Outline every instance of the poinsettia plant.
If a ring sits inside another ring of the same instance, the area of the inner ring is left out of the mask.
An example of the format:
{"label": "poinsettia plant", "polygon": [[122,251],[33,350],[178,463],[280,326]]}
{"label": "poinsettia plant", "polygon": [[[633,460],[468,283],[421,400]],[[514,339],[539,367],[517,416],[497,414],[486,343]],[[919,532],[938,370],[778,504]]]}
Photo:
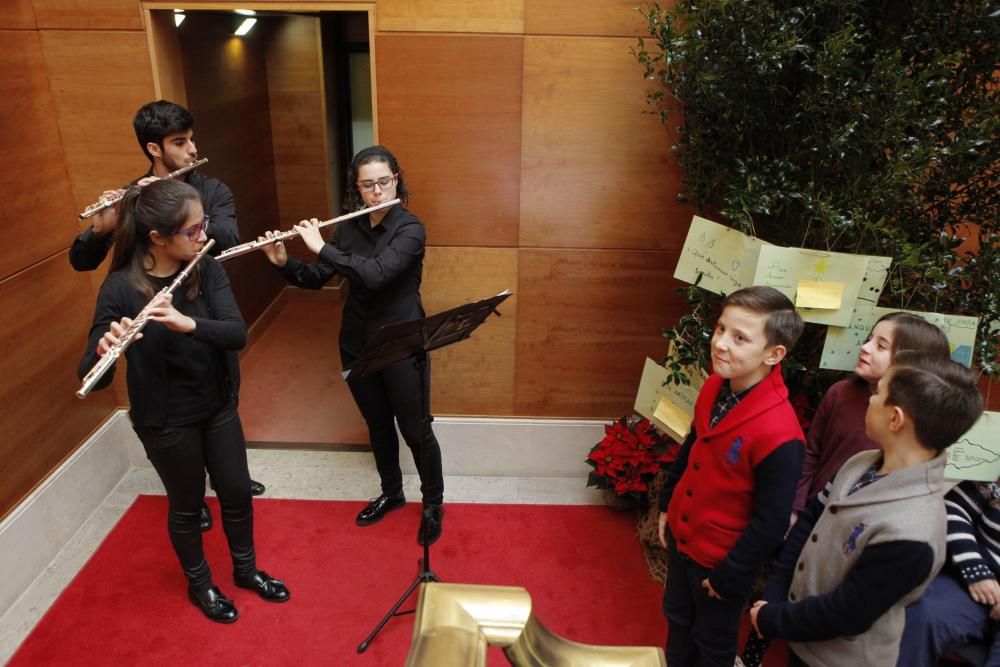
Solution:
{"label": "poinsettia plant", "polygon": [[676,457],[678,446],[673,440],[662,434],[645,418],[634,416],[621,418],[606,426],[604,438],[591,449],[585,461],[595,469],[588,476],[587,486],[612,490],[615,494],[638,502],[647,494],[649,483],[664,466],[668,465]]}

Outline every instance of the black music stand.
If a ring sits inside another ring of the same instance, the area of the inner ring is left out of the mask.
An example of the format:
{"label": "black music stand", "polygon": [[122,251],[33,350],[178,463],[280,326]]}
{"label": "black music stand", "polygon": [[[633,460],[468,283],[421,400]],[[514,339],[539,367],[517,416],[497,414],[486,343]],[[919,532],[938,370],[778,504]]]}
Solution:
{"label": "black music stand", "polygon": [[[447,310],[427,318],[395,323],[381,327],[371,341],[366,345],[359,358],[353,362],[344,374],[344,378],[360,377],[412,358],[420,377],[420,390],[425,434],[430,427],[429,400],[426,384],[427,353],[431,351],[465,339],[492,313],[501,315],[495,308],[512,293],[506,291],[493,297]],[[392,617],[414,613],[416,610],[397,611],[420,583],[442,580],[430,569],[430,546],[425,534],[432,509],[424,505],[422,525],[425,532],[423,542],[423,556],[418,561],[418,576],[357,649],[358,654],[365,651],[378,633]],[[420,469],[426,470],[424,458],[427,449],[422,448]]]}

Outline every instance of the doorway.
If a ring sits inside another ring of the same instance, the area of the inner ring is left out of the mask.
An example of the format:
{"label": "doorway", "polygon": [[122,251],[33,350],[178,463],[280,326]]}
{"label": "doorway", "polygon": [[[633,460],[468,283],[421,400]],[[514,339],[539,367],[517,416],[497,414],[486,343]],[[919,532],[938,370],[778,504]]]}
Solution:
{"label": "doorway", "polygon": [[[330,219],[341,214],[346,169],[354,153],[378,141],[371,50],[374,3],[368,11],[339,9],[305,12],[245,9],[166,8],[157,2],[144,5],[157,96],[186,106],[195,117],[194,137],[200,156],[210,160],[200,171],[223,181],[233,191],[242,241],[246,242],[274,229],[287,229],[306,218]],[[251,343],[242,360],[241,412],[248,441],[257,446],[354,446],[367,443],[367,430],[339,373],[338,337],[342,292],[332,283],[318,293],[289,287],[260,253],[249,253],[224,264],[244,317],[251,329]],[[310,260],[301,242],[288,243],[289,254]]]}

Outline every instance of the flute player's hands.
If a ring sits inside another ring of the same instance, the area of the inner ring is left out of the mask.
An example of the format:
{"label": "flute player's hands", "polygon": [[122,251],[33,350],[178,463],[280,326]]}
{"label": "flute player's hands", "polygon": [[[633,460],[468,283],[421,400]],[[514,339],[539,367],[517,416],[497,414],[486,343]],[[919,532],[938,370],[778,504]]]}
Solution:
{"label": "flute player's hands", "polygon": [[308,220],[302,220],[295,228],[299,233],[302,239],[311,252],[318,255],[325,243],[318,226],[320,222],[315,218]]}
{"label": "flute player's hands", "polygon": [[[261,246],[261,250],[272,264],[281,267],[286,264],[288,258],[286,249],[281,241],[276,242]],[[263,242],[271,238],[276,234],[272,231],[268,231],[264,236],[257,238],[258,242]]]}
{"label": "flute player's hands", "polygon": [[194,331],[196,327],[196,323],[194,319],[177,311],[172,304],[172,295],[168,294],[164,295],[157,295],[151,303],[147,312],[149,320],[159,322],[172,330],[184,333],[190,333]]}
{"label": "flute player's hands", "polygon": [[[98,357],[104,356],[113,346],[118,344],[125,332],[132,324],[133,320],[131,318],[125,317],[118,322],[112,322],[109,329],[98,341],[96,352]],[[135,335],[134,340],[139,340],[142,336],[141,332]]]}
{"label": "flute player's hands", "polygon": [[[119,203],[106,208],[94,216],[92,223],[92,227],[94,234],[102,236],[113,231],[117,224],[119,215]],[[102,200],[110,199],[121,195],[124,190],[108,190],[103,192],[100,198]]]}

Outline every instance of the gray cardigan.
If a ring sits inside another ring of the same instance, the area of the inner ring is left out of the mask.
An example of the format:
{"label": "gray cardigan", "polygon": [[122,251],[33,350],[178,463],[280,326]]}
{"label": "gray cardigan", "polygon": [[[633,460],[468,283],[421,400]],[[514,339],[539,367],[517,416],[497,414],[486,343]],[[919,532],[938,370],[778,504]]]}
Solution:
{"label": "gray cardigan", "polygon": [[926,544],[933,550],[933,564],[929,573],[919,585],[905,594],[866,631],[854,636],[845,636],[823,641],[791,642],[793,649],[809,666],[854,667],[861,665],[895,665],[905,618],[905,606],[919,597],[943,564],[946,551],[946,516],[943,498],[946,489],[943,478],[946,457],[943,452],[928,462],[892,472],[884,478],[849,495],[850,488],[882,455],[881,451],[866,451],[851,457],[835,478],[826,507],[804,545],[795,566],[788,597],[792,602],[829,594],[841,584],[867,548],[902,541]]}

